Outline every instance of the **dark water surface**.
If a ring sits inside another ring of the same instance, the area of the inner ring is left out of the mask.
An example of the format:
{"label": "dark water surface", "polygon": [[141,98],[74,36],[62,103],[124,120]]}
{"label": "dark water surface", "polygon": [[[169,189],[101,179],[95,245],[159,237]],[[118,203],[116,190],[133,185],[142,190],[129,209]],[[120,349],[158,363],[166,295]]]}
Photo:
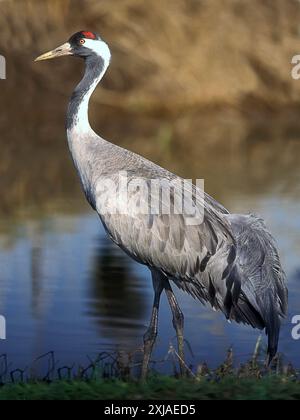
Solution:
{"label": "dark water surface", "polygon": [[[8,107],[2,108],[0,123],[1,132],[0,189],[2,199],[0,209],[0,313],[7,318],[7,341],[0,341],[0,354],[6,352],[13,367],[27,367],[37,356],[53,350],[61,364],[87,363],[87,355],[93,358],[102,350],[134,350],[141,346],[143,334],[149,319],[152,301],[152,287],[147,269],[134,263],[107,239],[97,217],[86,204],[69,158],[63,129],[66,98],[56,94],[50,99],[48,90],[27,87],[26,95],[16,99],[13,95],[13,85],[7,85],[4,95]],[[300,131],[291,124],[272,142],[273,132],[249,129],[246,140],[240,145],[228,143],[231,133],[225,130],[215,135],[208,148],[201,146],[199,138],[205,138],[205,126],[216,127],[221,120],[204,121],[203,131],[192,131],[186,140],[172,144],[165,123],[160,127],[156,117],[154,130],[152,118],[145,122],[133,115],[123,116],[108,115],[97,125],[99,131],[103,121],[103,133],[117,139],[121,132],[125,133],[121,143],[127,145],[186,177],[205,177],[207,191],[221,201],[233,212],[255,212],[263,216],[277,240],[289,282],[290,298],[289,317],[283,327],[280,348],[288,360],[300,367],[300,343],[291,339],[291,316],[300,313],[300,166]],[[246,360],[252,352],[259,334],[250,328],[228,324],[222,315],[215,313],[181,292],[176,292],[186,318],[185,335],[195,356],[188,355],[190,362],[196,364],[204,360],[214,367],[223,360],[227,349],[233,344],[237,361]],[[174,337],[169,308],[163,297],[160,316],[160,332],[155,352],[155,359],[163,359]],[[114,136],[109,121],[114,122],[119,128]],[[136,123],[137,133],[132,142],[133,127]],[[128,119],[128,135],[126,135],[126,119]],[[141,134],[141,144],[135,140]],[[265,125],[274,125],[272,120]],[[148,127],[151,135],[147,138]]]}

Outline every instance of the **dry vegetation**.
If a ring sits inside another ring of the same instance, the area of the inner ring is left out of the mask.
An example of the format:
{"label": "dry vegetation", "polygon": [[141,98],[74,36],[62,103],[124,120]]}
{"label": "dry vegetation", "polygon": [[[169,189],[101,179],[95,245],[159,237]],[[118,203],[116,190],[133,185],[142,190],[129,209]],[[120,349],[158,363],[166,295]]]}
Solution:
{"label": "dry vegetation", "polygon": [[291,57],[300,51],[300,4],[298,0],[157,0],[150,3],[144,0],[5,0],[1,4],[1,24],[0,51],[9,49],[17,53],[33,54],[52,47],[80,28],[91,28],[99,31],[112,47],[114,55],[113,65],[106,82],[104,93],[98,95],[98,100],[115,106],[141,110],[166,109],[171,110],[197,106],[215,106],[221,104],[242,105],[256,99],[268,104],[285,104],[297,101],[300,96],[300,84],[293,81],[290,75],[291,67]]}

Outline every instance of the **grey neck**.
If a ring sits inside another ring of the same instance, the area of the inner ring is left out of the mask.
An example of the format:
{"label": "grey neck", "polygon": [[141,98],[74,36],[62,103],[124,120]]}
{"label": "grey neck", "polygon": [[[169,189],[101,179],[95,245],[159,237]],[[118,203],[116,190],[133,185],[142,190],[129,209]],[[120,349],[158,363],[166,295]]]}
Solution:
{"label": "grey neck", "polygon": [[105,73],[108,66],[100,56],[93,54],[85,59],[85,64],[86,64],[84,76],[83,78],[74,91],[71,98],[68,108],[66,126],[67,130],[73,130],[75,129],[81,132],[87,132],[92,130],[89,123],[88,112],[89,101],[92,94]]}

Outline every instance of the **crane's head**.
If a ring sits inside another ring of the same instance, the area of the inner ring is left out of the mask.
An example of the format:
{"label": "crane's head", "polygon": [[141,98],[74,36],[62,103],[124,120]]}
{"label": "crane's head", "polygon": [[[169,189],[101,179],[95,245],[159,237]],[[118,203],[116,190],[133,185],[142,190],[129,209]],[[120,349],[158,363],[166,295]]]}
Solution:
{"label": "crane's head", "polygon": [[104,62],[109,63],[111,55],[108,45],[103,41],[97,33],[86,31],[80,31],[75,34],[64,44],[51,51],[44,54],[38,57],[35,61],[39,61],[51,59],[58,57],[67,56],[76,56],[85,59],[89,57],[93,57],[98,56],[102,58]]}

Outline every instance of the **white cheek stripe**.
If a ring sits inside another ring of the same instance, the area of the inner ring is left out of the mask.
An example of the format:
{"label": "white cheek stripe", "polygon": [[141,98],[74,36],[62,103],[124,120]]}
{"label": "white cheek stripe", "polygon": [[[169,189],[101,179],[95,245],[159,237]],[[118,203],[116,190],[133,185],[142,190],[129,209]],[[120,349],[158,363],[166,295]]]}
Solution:
{"label": "white cheek stripe", "polygon": [[104,67],[105,65],[106,69],[110,62],[111,58],[111,54],[110,50],[108,46],[104,41],[100,40],[85,39],[85,43],[84,46],[95,52],[95,53],[103,58],[104,62]]}

